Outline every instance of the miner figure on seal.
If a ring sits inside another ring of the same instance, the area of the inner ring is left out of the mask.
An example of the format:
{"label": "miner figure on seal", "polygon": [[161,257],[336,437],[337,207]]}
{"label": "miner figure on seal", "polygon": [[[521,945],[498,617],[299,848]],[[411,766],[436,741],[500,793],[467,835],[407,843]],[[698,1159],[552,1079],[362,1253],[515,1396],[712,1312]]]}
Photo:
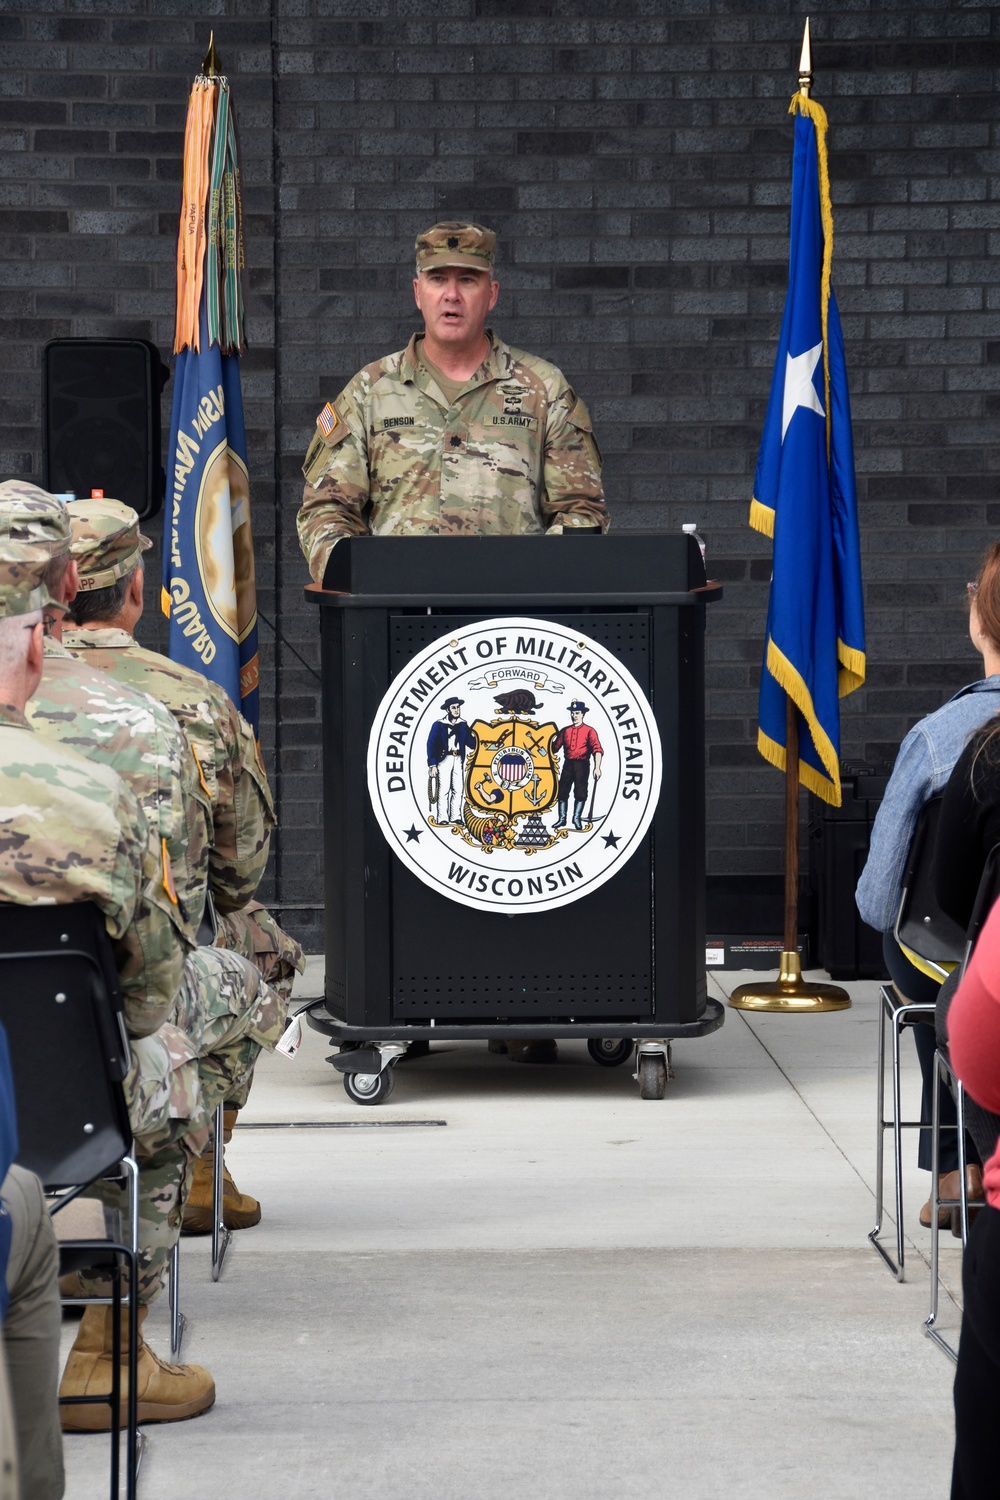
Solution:
{"label": "miner figure on seal", "polygon": [[553,826],[557,831],[566,827],[569,796],[572,791],[574,803],[572,826],[576,831],[583,831],[582,816],[589,784],[590,761],[593,756],[595,782],[602,775],[603,749],[596,732],[592,726],[584,724],[584,716],[588,711],[588,705],[579,700],[575,700],[568,705],[572,723],[560,730],[553,743],[553,751],[562,750],[564,758],[558,789],[558,820]]}

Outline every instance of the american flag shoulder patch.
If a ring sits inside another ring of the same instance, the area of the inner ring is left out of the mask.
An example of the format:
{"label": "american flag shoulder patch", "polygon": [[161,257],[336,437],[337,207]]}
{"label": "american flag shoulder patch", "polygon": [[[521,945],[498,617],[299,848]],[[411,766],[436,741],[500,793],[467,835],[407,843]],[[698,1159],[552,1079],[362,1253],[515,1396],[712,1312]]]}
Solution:
{"label": "american flag shoulder patch", "polygon": [[329,437],[341,422],[332,403],[327,403],[319,415],[317,422],[319,429],[325,438]]}

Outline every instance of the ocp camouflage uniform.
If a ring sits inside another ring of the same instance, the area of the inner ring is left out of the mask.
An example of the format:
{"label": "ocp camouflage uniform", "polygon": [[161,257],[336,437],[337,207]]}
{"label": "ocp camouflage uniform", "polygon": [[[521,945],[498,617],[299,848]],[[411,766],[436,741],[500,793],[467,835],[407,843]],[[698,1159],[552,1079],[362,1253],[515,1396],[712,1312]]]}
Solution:
{"label": "ocp camouflage uniform", "polygon": [[[305,971],[305,958],[300,944],[283,931],[265,907],[253,900],[239,911],[220,916],[217,946],[240,954],[251,962],[287,1006],[291,996],[295,973]],[[243,1084],[228,1096],[227,1101],[232,1108],[239,1109],[245,1105],[253,1075],[248,1074]]]}
{"label": "ocp camouflage uniform", "polygon": [[[174,884],[169,893],[189,939],[195,941],[204,908],[211,822],[211,804],[197,777],[196,761],[184,735],[167,710],[152,698],[121,685],[77,660],[53,636],[45,640],[42,679],[26,710],[29,721],[42,733],[110,766],[123,776],[143,807],[154,842],[169,855]],[[10,480],[0,483],[0,551],[11,557],[20,546],[51,562],[69,555],[73,535],[65,503],[26,481]]]}
{"label": "ocp camouflage uniform", "polygon": [[[171,1019],[152,1037],[133,1045],[133,1068],[127,1081],[139,1169],[139,1298],[148,1303],[158,1294],[173,1247],[178,1239],[195,1161],[209,1146],[215,1110],[220,1102],[231,1102],[245,1090],[261,1048],[272,1050],[282,1034],[287,1019],[287,999],[266,983],[255,966],[241,955],[224,949],[200,947],[188,956]],[[84,1293],[98,1296],[107,1286],[102,1277],[80,1277]],[[124,1210],[124,1193],[105,1188],[97,1195]]]}
{"label": "ocp camouflage uniform", "polygon": [[45,739],[56,740],[85,757],[109,765],[121,775],[138,798],[155,839],[165,843],[173,873],[177,913],[191,942],[195,941],[204,910],[211,815],[210,802],[196,778],[196,765],[187,741],[170,713],[155,700],[114,681],[107,673],[93,671],[51,636],[45,642],[42,681],[26,707],[28,721]]}
{"label": "ocp camouflage uniform", "polygon": [[146,820],[130,788],[109,768],[89,761],[35,733],[18,709],[0,704],[0,901],[29,905],[92,901],[104,915],[121,981],[126,1024],[131,1036],[149,1037],[172,1012],[188,946],[183,937],[164,886],[169,874],[149,836]]}
{"label": "ocp camouflage uniform", "polygon": [[418,353],[422,335],[415,334],[407,348],[366,366],[322,413],[303,466],[306,483],[297,523],[299,539],[314,581],[321,583],[332,547],[344,535],[505,534],[551,533],[582,526],[608,530],[609,520],[601,482],[601,458],[587,409],[558,368],[541,358],[509,347],[488,329],[492,346],[479,369],[451,405]]}
{"label": "ocp camouflage uniform", "polygon": [[198,673],[138,644],[126,630],[108,626],[81,629],[65,628],[62,643],[89,666],[111,674],[115,680],[151,696],[164,705],[186,733],[196,755],[202,785],[212,808],[212,839],[208,859],[208,879],[218,912],[237,910],[252,898],[265,868],[274,813],[270,787],[258,754],[252,728],[234,707],[225,691]]}

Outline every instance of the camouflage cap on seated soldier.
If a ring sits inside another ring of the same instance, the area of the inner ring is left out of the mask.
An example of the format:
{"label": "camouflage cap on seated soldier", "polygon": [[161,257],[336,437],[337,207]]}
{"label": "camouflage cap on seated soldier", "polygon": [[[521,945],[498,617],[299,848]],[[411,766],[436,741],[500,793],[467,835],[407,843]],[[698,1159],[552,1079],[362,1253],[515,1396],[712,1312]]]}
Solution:
{"label": "camouflage cap on seated soldier", "polygon": [[152,546],[152,542],[141,533],[138,515],[135,510],[121,502],[110,498],[91,498],[72,501],[67,506],[72,532],[71,552],[78,565],[80,592],[88,592],[109,587],[130,572],[140,563],[142,554]]}
{"label": "camouflage cap on seated soldier", "polygon": [[69,550],[71,541],[70,521],[64,501],[26,480],[11,479],[0,483],[0,549],[8,542],[30,542],[47,549],[49,559],[63,555]]}
{"label": "camouflage cap on seated soldier", "polygon": [[417,272],[446,267],[468,268],[486,272],[492,276],[495,258],[497,237],[493,231],[474,223],[446,221],[436,224],[418,235],[415,242]]}
{"label": "camouflage cap on seated soldier", "polygon": [[0,619],[25,615],[39,611],[52,602],[42,577],[52,557],[46,547],[32,542],[18,541],[0,543]]}

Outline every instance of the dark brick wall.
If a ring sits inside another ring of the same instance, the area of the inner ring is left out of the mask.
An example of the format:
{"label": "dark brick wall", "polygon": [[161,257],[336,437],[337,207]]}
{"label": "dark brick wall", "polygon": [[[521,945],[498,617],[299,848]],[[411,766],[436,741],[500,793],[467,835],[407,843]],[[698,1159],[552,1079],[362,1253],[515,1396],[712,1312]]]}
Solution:
{"label": "dark brick wall", "polygon": [[[1,471],[39,476],[39,356],[46,338],[72,334],[141,334],[169,350],[182,127],[188,86],[213,26],[238,105],[248,221],[251,352],[244,365],[262,610],[314,667],[314,618],[300,599],[304,573],[294,535],[301,455],[319,408],[362,363],[404,342],[414,325],[408,270],[414,232],[438,216],[479,216],[501,232],[501,293],[496,324],[508,339],[557,360],[589,401],[605,454],[608,497],[620,527],[698,523],[708,539],[710,571],[727,585],[709,625],[709,870],[768,874],[781,868],[782,782],[752,748],[770,547],[745,524],[785,285],[791,130],[786,114],[806,8],[812,15],[817,96],[828,109],[836,231],[835,274],[851,368],[869,626],[869,685],[844,703],[844,756],[878,762],[892,754],[907,726],[978,669],[964,633],[962,586],[1000,521],[1000,285],[996,67],[1000,64],[1000,13],[988,5],[857,0],[857,4],[730,0],[212,0],[195,14],[180,0],[52,0],[43,14],[6,0],[0,15],[0,304],[3,341]],[[292,926],[314,941],[320,874],[315,825],[320,755],[315,677],[263,627],[265,741],[279,794],[283,829],[268,889]]]}

